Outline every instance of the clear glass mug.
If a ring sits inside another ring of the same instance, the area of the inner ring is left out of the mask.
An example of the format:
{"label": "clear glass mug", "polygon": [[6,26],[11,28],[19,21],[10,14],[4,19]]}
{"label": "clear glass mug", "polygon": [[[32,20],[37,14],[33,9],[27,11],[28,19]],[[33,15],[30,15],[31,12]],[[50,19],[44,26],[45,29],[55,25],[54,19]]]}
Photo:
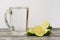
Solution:
{"label": "clear glass mug", "polygon": [[7,11],[7,13],[5,15],[5,21],[7,25],[8,26],[10,31],[13,32],[11,31],[20,32],[24,32],[28,30],[28,18],[29,12],[29,8],[23,7],[10,7]]}

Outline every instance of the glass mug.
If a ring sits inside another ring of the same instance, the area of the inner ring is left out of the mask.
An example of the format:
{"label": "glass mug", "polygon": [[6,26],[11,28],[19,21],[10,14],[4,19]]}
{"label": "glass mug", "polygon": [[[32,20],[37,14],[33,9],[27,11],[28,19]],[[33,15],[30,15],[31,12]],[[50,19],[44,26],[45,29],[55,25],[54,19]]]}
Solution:
{"label": "glass mug", "polygon": [[20,32],[24,32],[28,30],[28,18],[29,12],[29,8],[23,7],[10,7],[5,14],[5,21],[7,25],[8,26],[10,31],[12,32],[13,31]]}

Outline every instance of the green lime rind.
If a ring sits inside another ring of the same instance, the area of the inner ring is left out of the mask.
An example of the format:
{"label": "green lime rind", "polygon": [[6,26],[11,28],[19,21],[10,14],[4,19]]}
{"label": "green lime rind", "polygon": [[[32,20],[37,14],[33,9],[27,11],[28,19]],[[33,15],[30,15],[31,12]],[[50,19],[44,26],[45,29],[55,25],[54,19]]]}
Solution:
{"label": "green lime rind", "polygon": [[30,32],[27,32],[27,36],[34,36],[36,35]]}
{"label": "green lime rind", "polygon": [[46,31],[44,35],[45,36],[49,36],[51,34],[51,30],[50,29],[46,29]]}
{"label": "green lime rind", "polygon": [[51,33],[51,31],[49,31],[45,34],[43,35],[45,36],[49,36]]}
{"label": "green lime rind", "polygon": [[50,26],[46,29],[52,29],[52,26]]}
{"label": "green lime rind", "polygon": [[33,27],[32,29],[31,27],[27,32],[27,36],[35,36],[34,31]]}

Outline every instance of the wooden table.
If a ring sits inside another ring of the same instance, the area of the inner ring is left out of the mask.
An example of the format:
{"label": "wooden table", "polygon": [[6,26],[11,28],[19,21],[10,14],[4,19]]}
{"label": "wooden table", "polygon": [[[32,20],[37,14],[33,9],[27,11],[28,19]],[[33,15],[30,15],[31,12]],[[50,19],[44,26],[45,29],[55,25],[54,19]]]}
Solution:
{"label": "wooden table", "polygon": [[21,35],[18,33],[6,33],[4,34],[0,33],[0,40],[60,40],[60,28],[56,28],[52,29],[52,34],[49,36],[40,37],[32,36]]}

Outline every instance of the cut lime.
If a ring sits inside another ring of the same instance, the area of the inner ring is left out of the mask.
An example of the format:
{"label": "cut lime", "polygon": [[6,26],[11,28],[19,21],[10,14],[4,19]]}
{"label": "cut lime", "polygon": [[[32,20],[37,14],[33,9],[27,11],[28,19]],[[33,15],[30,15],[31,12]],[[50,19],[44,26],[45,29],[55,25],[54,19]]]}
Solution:
{"label": "cut lime", "polygon": [[34,30],[35,29],[31,28],[27,31],[27,36],[34,36],[35,34],[34,35]]}
{"label": "cut lime", "polygon": [[44,21],[41,25],[41,27],[48,29],[52,29],[52,27],[51,27],[49,22],[48,21]]}
{"label": "cut lime", "polygon": [[45,29],[45,34],[43,35],[48,36],[51,34],[51,30],[49,29]]}
{"label": "cut lime", "polygon": [[45,32],[44,28],[43,28],[39,26],[35,26],[34,28],[34,32],[36,36],[44,36]]}

